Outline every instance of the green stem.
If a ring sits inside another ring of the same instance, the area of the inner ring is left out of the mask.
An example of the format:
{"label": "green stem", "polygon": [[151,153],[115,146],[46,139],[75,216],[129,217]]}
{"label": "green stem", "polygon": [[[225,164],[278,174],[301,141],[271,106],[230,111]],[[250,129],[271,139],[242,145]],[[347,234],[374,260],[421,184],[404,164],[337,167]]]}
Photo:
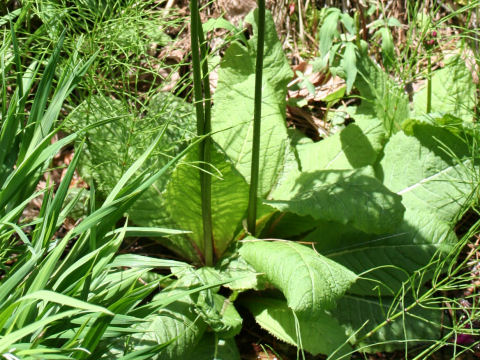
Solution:
{"label": "green stem", "polygon": [[257,200],[259,176],[260,135],[261,125],[262,82],[263,68],[264,37],[265,27],[265,0],[258,0],[258,29],[256,66],[255,83],[254,117],[253,140],[252,151],[251,174],[247,220],[248,233],[255,235],[256,225],[256,218]]}
{"label": "green stem", "polygon": [[[213,230],[211,204],[211,175],[207,167],[211,162],[212,140],[209,135],[200,144],[201,152],[203,152],[203,159],[201,177],[202,177],[201,184],[203,184],[202,191],[202,213],[204,233],[204,238],[205,262],[207,266],[212,266],[214,258],[213,253]],[[208,53],[207,44],[204,38],[203,29],[200,19],[200,15],[198,12],[198,37],[200,45],[200,49],[202,65],[203,88],[204,94],[204,122],[203,135],[211,134],[211,95],[209,79],[208,58]]]}
{"label": "green stem", "polygon": [[432,72],[431,67],[431,55],[429,52],[428,56],[427,71],[427,108],[426,110],[427,114],[431,112],[431,105],[432,91],[431,72]]}
{"label": "green stem", "polygon": [[[208,131],[210,124],[210,106],[204,110],[202,88],[202,81],[199,43],[201,37],[203,40],[203,32],[200,22],[200,18],[197,0],[190,0],[191,22],[191,40],[194,92],[194,99],[197,118],[197,136],[204,136]],[[203,229],[204,251],[205,264],[208,266],[213,266],[212,220],[211,215],[211,179],[210,175],[206,173],[206,164],[210,159],[210,145],[211,140],[206,138],[199,144],[200,180],[202,203],[202,215]],[[206,52],[201,55],[206,56]],[[207,115],[208,121],[205,120]],[[210,90],[203,89],[208,92]]]}

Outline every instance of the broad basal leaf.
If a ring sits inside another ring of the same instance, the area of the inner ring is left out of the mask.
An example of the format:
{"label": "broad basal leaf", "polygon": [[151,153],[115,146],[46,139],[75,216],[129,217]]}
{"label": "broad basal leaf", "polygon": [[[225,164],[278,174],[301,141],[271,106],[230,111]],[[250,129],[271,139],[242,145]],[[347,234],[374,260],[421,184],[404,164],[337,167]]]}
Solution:
{"label": "broad basal leaf", "polygon": [[[220,145],[242,176],[249,182],[251,168],[253,125],[255,62],[255,53],[256,33],[246,47],[236,41],[230,46],[220,64],[218,84],[214,97],[212,128],[214,132],[213,138]],[[260,161],[259,192],[261,196],[265,195],[272,187],[284,163],[285,151],[289,143],[285,124],[286,92],[286,86],[292,75],[280,43],[275,32],[275,26],[270,13],[266,17],[266,27],[264,67],[264,74],[262,90],[262,135],[260,143]]]}
{"label": "broad basal leaf", "polygon": [[[212,213],[214,248],[216,256],[220,257],[226,249],[233,238],[238,224],[240,224],[245,215],[248,204],[248,186],[245,181],[232,166],[221,150],[217,148],[212,151],[211,160],[213,177],[211,194],[212,204]],[[200,177],[198,168],[189,164],[197,159],[198,152],[195,147],[185,158],[185,163],[178,164],[171,176],[165,195],[165,203],[172,219],[184,229],[192,231],[188,236],[192,241],[195,247],[203,253],[203,227],[201,205]]]}
{"label": "broad basal leaf", "polygon": [[[448,253],[457,240],[452,223],[467,204],[477,185],[475,181],[474,170],[467,147],[461,139],[444,128],[421,123],[412,125],[409,130],[412,135],[408,136],[401,132],[392,136],[384,151],[384,156],[377,168],[377,174],[384,179],[384,184],[390,189],[402,195],[402,202],[406,209],[403,221],[397,228],[380,235],[369,235],[344,226],[325,224],[307,236],[304,241],[315,241],[317,250],[326,256],[336,261],[357,273],[365,273],[364,277],[382,281],[381,294],[394,294],[414,271],[426,266],[436,253],[439,257]],[[356,293],[372,294],[372,289],[377,286],[375,282],[358,281],[351,290]]]}
{"label": "broad basal leaf", "polygon": [[269,241],[251,240],[243,243],[239,253],[259,272],[264,273],[267,280],[284,293],[289,307],[299,315],[315,316],[320,313],[322,309],[329,308],[335,305],[335,300],[346,292],[346,291],[356,279],[356,274],[335,262],[324,257],[308,247],[289,241]]}
{"label": "broad basal leaf", "polygon": [[354,169],[374,164],[383,146],[385,135],[382,122],[375,118],[366,119],[362,118],[351,124],[341,131],[319,142],[302,144],[297,145],[297,149],[301,165],[302,171],[333,170]]}
{"label": "broad basal leaf", "polygon": [[396,134],[385,147],[385,154],[377,170],[384,180],[384,184],[391,190],[402,196],[402,202],[408,211],[413,210],[432,213],[438,218],[448,222],[452,221],[458,214],[477,185],[475,178],[475,167],[472,163],[467,145],[461,139],[445,129],[425,124],[417,124],[412,127],[413,136],[408,136],[402,133]]}
{"label": "broad basal leaf", "polygon": [[[398,300],[394,303],[392,298],[362,297],[347,295],[339,300],[337,308],[331,312],[345,328],[348,334],[353,336],[352,340],[356,342],[355,345],[365,352],[391,351],[408,348],[438,340],[441,335],[442,309],[428,309],[419,305],[406,312],[402,310],[402,306],[407,307],[416,301],[408,297],[403,298],[405,304],[398,304]],[[368,333],[378,325],[384,323],[388,318],[392,319],[367,337]],[[398,315],[400,311],[400,316],[392,320],[394,315]]]}
{"label": "broad basal leaf", "polygon": [[134,351],[156,346],[170,342],[166,347],[150,359],[157,360],[173,360],[189,358],[192,351],[198,343],[206,328],[206,326],[202,319],[191,310],[189,303],[178,301],[171,304],[166,308],[162,309],[156,314],[149,315],[144,322],[138,324],[135,329],[141,331],[130,338],[129,345],[129,351]]}
{"label": "broad basal leaf", "polygon": [[[466,121],[471,121],[474,114],[473,110],[476,103],[476,87],[473,82],[470,70],[466,67],[465,62],[460,56],[453,56],[447,63],[444,68],[433,72],[431,80],[432,82],[432,110],[436,112],[449,113],[458,117]],[[425,114],[427,109],[426,105],[427,101],[427,88],[426,86],[414,95],[414,110],[416,115]]]}
{"label": "broad basal leaf", "polygon": [[[158,135],[164,125],[169,124],[159,144],[158,148],[146,162],[146,166],[154,169],[158,169],[166,164],[170,158],[166,155],[175,155],[185,148],[186,142],[195,132],[195,122],[192,105],[168,93],[160,93],[151,99],[146,114],[140,114],[134,108],[120,101],[98,95],[91,98],[80,105],[68,118],[68,129],[77,130],[100,121],[111,119],[113,122],[94,128],[88,132],[86,140],[86,148],[80,159],[79,170],[82,177],[86,180],[94,183],[100,197],[106,197],[130,165],[141,156]],[[168,174],[157,181],[133,204],[128,213],[131,220],[139,226],[152,226],[169,227],[173,224],[168,217],[161,193],[164,189],[168,179]],[[184,237],[176,236],[174,242],[163,241],[165,245],[173,249],[182,249],[182,256],[198,262],[198,256]]]}
{"label": "broad basal leaf", "polygon": [[[112,189],[120,178],[133,162],[141,156],[156,137],[165,124],[169,124],[156,152],[147,162],[147,166],[159,168],[167,163],[169,159],[165,154],[174,155],[185,148],[185,140],[191,137],[195,130],[195,120],[192,107],[181,99],[167,93],[161,93],[152,98],[149,104],[150,108],[146,115],[141,115],[134,109],[120,101],[98,95],[82,103],[68,118],[68,128],[76,130],[103,120],[112,119],[111,123],[94,128],[87,133],[86,150],[80,161],[80,170],[82,177],[95,183],[97,189],[104,197]],[[140,225],[146,225],[150,220],[157,219],[164,211],[163,205],[158,199],[167,181],[167,177],[159,179],[135,204],[130,212],[130,218]]]}
{"label": "broad basal leaf", "polygon": [[330,355],[330,359],[337,359],[344,355],[343,359],[348,359],[350,356],[346,356],[351,350],[345,330],[338,324],[337,320],[325,312],[319,312],[318,316],[314,318],[306,316],[296,316],[288,306],[285,301],[271,298],[256,297],[243,300],[242,304],[248,308],[255,318],[256,322],[274,336],[279,339],[290,344],[301,348],[315,355],[320,354]]}
{"label": "broad basal leaf", "polygon": [[352,293],[371,295],[377,295],[380,291],[381,295],[394,295],[408,279],[414,271],[421,269],[429,264],[433,256],[447,253],[455,243],[457,239],[449,224],[442,221],[428,213],[410,212],[409,215],[394,232],[378,235],[366,234],[351,227],[329,222],[317,226],[319,227],[302,240],[308,242],[314,242],[316,250],[327,257],[341,264],[357,274],[365,274],[348,291]]}
{"label": "broad basal leaf", "polygon": [[[242,324],[242,319],[231,302],[222,295],[217,294],[219,287],[196,292],[188,296],[185,301],[190,303],[193,311],[199,315],[208,326],[223,338],[232,338],[240,332]],[[191,289],[195,287],[218,283],[222,279],[222,275],[215,268],[203,267],[196,270],[188,266],[180,268],[173,268],[172,271],[179,280],[172,284],[168,289],[164,290],[164,294],[169,294],[172,296],[185,290]]]}
{"label": "broad basal leaf", "polygon": [[[240,291],[251,290],[249,289],[262,290],[264,287],[264,282],[255,269],[249,264],[245,260],[236,249],[235,249],[222,257],[216,265],[216,268],[222,276],[233,279],[238,278],[238,279],[224,285],[233,290]],[[235,247],[238,248],[238,242]]]}
{"label": "broad basal leaf", "polygon": [[401,197],[391,192],[376,179],[368,167],[356,170],[329,170],[300,173],[297,177],[290,177],[270,194],[269,199],[266,203],[282,211],[292,212],[302,216],[309,215],[318,220],[335,221],[345,224],[350,222],[353,226],[367,233],[383,233],[395,228],[402,220],[404,209],[401,203]]}
{"label": "broad basal leaf", "polygon": [[200,342],[191,353],[192,359],[199,360],[240,360],[241,358],[236,344],[234,339],[226,339],[218,336],[218,335],[210,333],[206,333],[202,338]]}

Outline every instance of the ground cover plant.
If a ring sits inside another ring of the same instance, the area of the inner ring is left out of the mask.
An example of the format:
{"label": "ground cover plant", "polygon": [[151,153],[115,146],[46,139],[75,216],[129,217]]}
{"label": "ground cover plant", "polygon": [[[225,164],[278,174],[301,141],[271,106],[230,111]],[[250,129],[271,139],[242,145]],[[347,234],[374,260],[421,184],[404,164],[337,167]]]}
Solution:
{"label": "ground cover plant", "polygon": [[[141,107],[124,102],[102,90],[88,96],[66,119],[64,128],[73,134],[50,146],[60,106],[95,58],[83,66],[66,66],[49,109],[43,114],[61,45],[57,49],[41,80],[24,130],[21,119],[28,91],[35,77],[26,72],[23,81],[14,31],[11,36],[14,56],[9,57],[6,44],[2,64],[4,78],[14,64],[17,70],[17,89],[7,109],[7,86],[3,87],[2,139],[11,153],[5,156],[5,179],[0,197],[5,202],[2,255],[8,260],[19,242],[24,253],[17,264],[4,270],[3,289],[19,288],[2,302],[4,330],[0,342],[4,356],[40,358],[50,352],[61,358],[156,358],[161,359],[200,358],[240,359],[240,353],[233,338],[242,331],[242,314],[246,308],[258,324],[274,337],[297,348],[297,358],[321,354],[333,359],[400,349],[406,357],[423,358],[454,339],[455,353],[467,352],[475,346],[475,312],[471,310],[468,319],[444,318],[445,301],[437,296],[439,291],[465,287],[469,279],[461,274],[463,261],[460,247],[478,230],[473,226],[460,242],[454,230],[455,224],[478,200],[479,169],[478,130],[475,118],[476,87],[462,57],[450,56],[443,69],[432,71],[429,65],[427,86],[410,97],[370,56],[368,44],[332,37],[327,45],[323,44],[317,66],[338,65],[337,73],[346,79],[346,94],[355,91],[356,101],[344,107],[352,122],[318,143],[286,125],[287,85],[294,76],[276,33],[274,21],[262,2],[244,20],[253,28],[249,38],[233,25],[226,26],[234,35],[218,65],[218,81],[212,98],[209,77],[212,59],[205,41],[209,27],[202,27],[197,1],[190,1],[194,104],[164,91],[148,98]],[[47,171],[51,157],[65,144],[76,141],[76,154],[57,190],[46,189],[40,216],[31,223],[18,223],[22,209],[35,194],[36,181],[26,186],[16,180],[29,181]],[[90,186],[89,205],[80,224],[51,245],[50,240],[81,195],[61,210],[76,166]],[[116,254],[124,237],[133,235],[150,236],[174,253],[179,261]],[[341,17],[351,37],[359,30],[352,17]],[[339,12],[327,10],[324,24],[337,23]],[[383,61],[392,66],[390,48],[384,47]],[[382,37],[389,40],[388,26],[396,23],[385,21]],[[152,268],[170,268],[171,275],[160,275]],[[32,160],[24,167],[24,146]],[[124,212],[127,216],[124,228],[117,225]],[[472,341],[455,341],[468,335]],[[18,141],[4,134],[16,134]],[[31,178],[21,171],[38,175]],[[323,25],[319,36],[326,36]],[[25,194],[15,194],[21,187]]]}

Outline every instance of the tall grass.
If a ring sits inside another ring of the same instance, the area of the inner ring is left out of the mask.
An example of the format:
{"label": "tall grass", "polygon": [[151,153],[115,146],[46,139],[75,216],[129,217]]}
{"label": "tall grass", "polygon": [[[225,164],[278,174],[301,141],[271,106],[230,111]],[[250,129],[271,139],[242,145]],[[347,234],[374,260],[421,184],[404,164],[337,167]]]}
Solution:
{"label": "tall grass", "polygon": [[[52,143],[52,137],[62,129],[57,120],[64,103],[94,60],[80,61],[74,53],[60,70],[63,35],[42,69],[42,61],[33,61],[27,69],[23,67],[15,33],[12,26],[10,42],[4,42],[0,51],[2,78],[2,109],[0,127],[1,157],[0,220],[0,263],[4,265],[0,269],[0,354],[6,358],[31,358],[32,354],[37,358],[100,358],[110,349],[112,336],[129,338],[135,331],[131,328],[143,322],[134,313],[151,293],[157,290],[165,277],[148,272],[152,269],[183,265],[183,263],[128,254],[116,255],[125,236],[144,234],[160,236],[179,232],[166,229],[129,227],[127,223],[117,230],[116,225],[130,205],[156,180],[197,143],[195,142],[156,172],[141,169],[149,155],[157,146],[165,131],[165,126],[144,154],[131,165],[105,200],[98,206],[92,205],[88,214],[62,238],[56,235],[80,197],[67,201],[71,181],[82,149],[80,144],[56,190],[52,185],[43,190],[37,190],[38,180],[49,168],[53,158],[62,147],[82,137],[90,128],[83,129]],[[153,304],[142,312],[147,314],[155,312],[182,297],[209,287],[188,289],[165,301]],[[34,220],[24,220],[22,213],[30,201],[39,196],[43,196],[42,207]],[[166,347],[167,343],[147,347],[130,355],[151,357]],[[104,120],[90,127],[105,125]],[[91,202],[96,193],[91,189]]]}

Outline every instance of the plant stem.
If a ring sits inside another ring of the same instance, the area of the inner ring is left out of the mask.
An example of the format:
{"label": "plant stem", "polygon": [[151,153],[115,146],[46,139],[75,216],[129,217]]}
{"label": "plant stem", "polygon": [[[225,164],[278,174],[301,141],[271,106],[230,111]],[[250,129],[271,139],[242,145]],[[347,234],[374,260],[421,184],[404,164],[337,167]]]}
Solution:
{"label": "plant stem", "polygon": [[250,234],[255,235],[256,221],[257,196],[258,192],[260,141],[261,119],[262,87],[263,63],[264,42],[265,22],[265,0],[258,0],[258,28],[256,65],[255,84],[254,117],[253,141],[252,150],[251,177],[249,195],[249,201],[247,219],[247,226]]}
{"label": "plant stem", "polygon": [[427,56],[427,103],[427,108],[426,110],[427,114],[431,112],[431,103],[432,93],[431,72],[431,55],[430,52]]}
{"label": "plant stem", "polygon": [[[207,171],[207,167],[211,162],[212,140],[208,135],[200,144],[200,148],[203,153],[203,162],[201,168],[203,170],[200,175],[202,187],[202,213],[204,233],[204,241],[205,261],[207,266],[213,266],[213,230],[211,204],[211,174]],[[200,14],[198,13],[198,38],[200,45],[200,51],[201,55],[204,98],[204,122],[203,135],[211,134],[211,95],[209,79],[208,58],[208,53],[207,44],[204,38],[202,25],[200,19]]]}
{"label": "plant stem", "polygon": [[[194,99],[197,118],[197,136],[203,136],[210,131],[210,96],[208,93],[208,107],[204,109],[203,101],[201,67],[199,43],[201,38],[203,39],[203,32],[200,22],[200,18],[197,0],[190,0],[191,22],[191,40],[194,92]],[[211,177],[206,171],[206,162],[210,160],[210,144],[211,140],[208,137],[201,141],[199,146],[200,178],[200,182],[202,202],[202,215],[205,265],[209,266],[213,266],[213,255],[211,205]],[[205,58],[204,60],[208,71],[208,65]],[[206,57],[206,47],[205,52],[201,55]],[[209,93],[209,90],[203,89]],[[208,121],[205,120],[207,115]]]}

